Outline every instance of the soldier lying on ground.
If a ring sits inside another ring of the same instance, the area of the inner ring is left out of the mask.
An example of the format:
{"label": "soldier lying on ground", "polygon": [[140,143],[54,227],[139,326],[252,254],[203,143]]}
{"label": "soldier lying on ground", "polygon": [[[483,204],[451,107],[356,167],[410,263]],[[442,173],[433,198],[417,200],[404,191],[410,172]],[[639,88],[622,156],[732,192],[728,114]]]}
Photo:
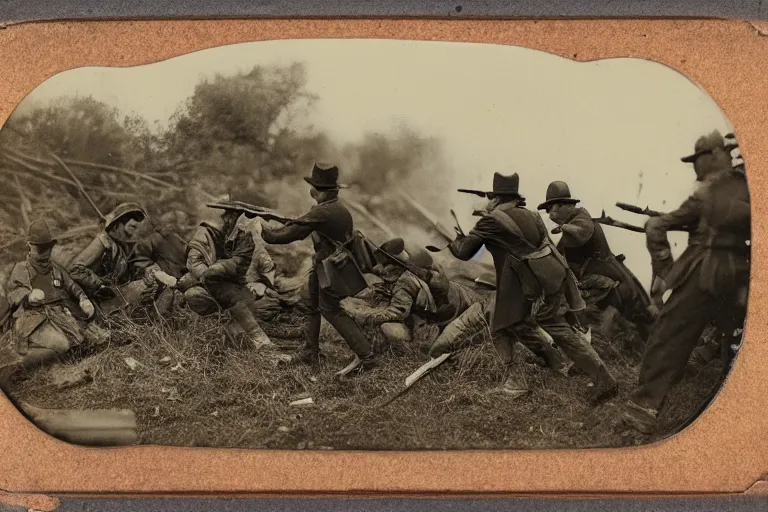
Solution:
{"label": "soldier lying on ground", "polygon": [[169,263],[179,258],[172,244],[165,244],[165,238],[143,233],[142,223],[149,219],[146,211],[137,203],[122,203],[106,216],[104,230],[73,260],[69,270],[72,277],[83,289],[89,297],[95,299],[104,313],[127,306],[126,315],[137,307],[150,304],[164,293],[166,297],[160,302],[167,302],[167,297],[173,295],[172,288],[177,278],[161,270],[165,268],[176,274],[177,263]]}
{"label": "soldier lying on ground", "polygon": [[[495,293],[475,302],[449,323],[430,347],[428,353],[430,357],[436,358],[443,354],[460,350],[469,345],[477,335],[484,331],[490,333],[491,317],[495,307]],[[542,359],[549,368],[567,376],[572,365],[561,353],[552,340],[551,336],[542,329],[537,339],[530,337],[517,338],[517,341],[530,350],[533,354]]]}
{"label": "soldier lying on ground", "polygon": [[[355,315],[354,319],[362,325],[372,325],[378,327],[390,342],[408,343],[414,339],[416,331],[438,318],[438,306],[429,287],[425,281],[416,276],[414,272],[418,272],[425,276],[432,269],[432,260],[428,253],[414,249],[406,253],[403,240],[398,238],[383,243],[376,257],[380,262],[374,269],[374,273],[385,282],[384,291],[389,300],[387,305]],[[400,260],[402,265],[381,256],[381,251]],[[405,266],[411,267],[413,271],[405,269]]]}
{"label": "soldier lying on ground", "polygon": [[67,352],[74,346],[86,342],[96,344],[106,341],[108,334],[89,321],[94,317],[95,308],[83,290],[70,276],[64,268],[51,260],[51,252],[57,241],[51,236],[47,223],[41,220],[30,224],[27,240],[29,253],[25,261],[17,263],[14,267],[7,285],[7,298],[10,308],[13,329],[11,335],[6,337],[7,345],[1,348],[0,367],[6,367],[6,377],[8,370],[20,366],[34,365],[57,357]]}
{"label": "soldier lying on ground", "polygon": [[546,201],[538,206],[538,210],[545,210],[553,222],[558,224],[553,233],[563,233],[556,247],[564,256],[570,267],[579,281],[579,286],[587,304],[605,312],[613,307],[627,320],[635,325],[644,341],[653,322],[650,299],[636,277],[616,258],[610,247],[600,224],[593,221],[589,212],[583,207],[577,207],[579,200],[572,197],[567,182],[556,181],[549,184],[546,194]]}
{"label": "soldier lying on ground", "polygon": [[197,315],[206,316],[225,310],[229,311],[235,321],[244,331],[249,343],[257,349],[275,347],[262,328],[256,316],[258,309],[254,295],[248,287],[256,282],[252,268],[255,245],[254,238],[249,230],[243,228],[242,209],[232,202],[207,204],[209,208],[222,210],[220,228],[207,222],[202,222],[188,244],[187,265],[189,272],[177,285],[183,292],[188,305]]}

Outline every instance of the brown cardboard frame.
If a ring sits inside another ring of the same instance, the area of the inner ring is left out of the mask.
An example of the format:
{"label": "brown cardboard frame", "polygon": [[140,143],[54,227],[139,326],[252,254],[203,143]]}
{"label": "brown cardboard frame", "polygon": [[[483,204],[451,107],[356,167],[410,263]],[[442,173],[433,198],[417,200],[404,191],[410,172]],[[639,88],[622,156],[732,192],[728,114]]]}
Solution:
{"label": "brown cardboard frame", "polygon": [[0,122],[4,122],[23,97],[51,75],[80,66],[137,66],[216,46],[259,40],[307,38],[375,38],[474,42],[522,46],[581,61],[620,57],[645,58],[670,66],[694,81],[714,99],[734,126],[748,172],[754,214],[751,281],[745,342],[732,372],[714,403],[688,428],[670,439],[640,447],[608,449],[407,452],[289,451],[140,446],[124,448],[88,448],[69,445],[44,434],[22,416],[6,398],[0,399],[0,490],[14,493],[126,495],[179,493],[196,495],[233,493],[249,495],[302,494],[506,494],[551,493],[563,495],[741,493],[751,488],[758,492],[768,487],[762,476],[768,474],[768,394],[762,384],[768,381],[768,345],[760,342],[768,317],[768,295],[764,290],[767,251],[762,237],[768,235],[764,197],[768,194],[768,178],[761,175],[768,162],[763,124],[768,115],[768,42],[757,22],[679,19],[661,20],[293,20],[120,21],[52,22],[18,25],[0,31]]}

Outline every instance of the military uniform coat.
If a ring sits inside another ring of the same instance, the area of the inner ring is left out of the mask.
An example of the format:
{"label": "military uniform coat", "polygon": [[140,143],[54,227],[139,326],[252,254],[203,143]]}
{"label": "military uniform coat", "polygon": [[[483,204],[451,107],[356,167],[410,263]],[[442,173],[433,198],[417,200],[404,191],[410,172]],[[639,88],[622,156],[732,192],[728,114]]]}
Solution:
{"label": "military uniform coat", "polygon": [[[617,260],[610,247],[600,224],[593,221],[589,212],[584,208],[578,208],[575,215],[565,224],[569,227],[564,229],[561,238],[558,242],[557,248],[563,255],[579,281],[593,275],[604,276],[618,283],[624,283],[631,292],[631,297],[626,298],[633,304],[640,306],[644,309],[650,306],[650,300],[641,284],[630,270]],[[592,280],[599,284],[599,280]]]}
{"label": "military uniform coat", "polygon": [[503,203],[481,218],[468,235],[458,238],[449,245],[449,250],[459,259],[470,260],[484,244],[493,257],[496,274],[496,300],[492,320],[493,330],[497,331],[524,321],[533,314],[532,307],[545,296],[564,291],[570,308],[575,311],[583,310],[585,306],[577,287],[575,279],[565,261],[552,244],[547,229],[539,215],[513,203]]}
{"label": "military uniform coat", "polygon": [[[50,269],[41,269],[29,260],[15,264],[7,286],[8,301],[15,310],[13,314],[13,327],[15,335],[22,339],[27,338],[46,322],[50,321],[71,339],[81,343],[84,339],[77,321],[71,313],[79,302],[87,297],[84,291],[71,277],[64,268],[52,262]],[[41,289],[45,295],[43,303],[37,306],[32,306],[25,301],[32,289]]]}

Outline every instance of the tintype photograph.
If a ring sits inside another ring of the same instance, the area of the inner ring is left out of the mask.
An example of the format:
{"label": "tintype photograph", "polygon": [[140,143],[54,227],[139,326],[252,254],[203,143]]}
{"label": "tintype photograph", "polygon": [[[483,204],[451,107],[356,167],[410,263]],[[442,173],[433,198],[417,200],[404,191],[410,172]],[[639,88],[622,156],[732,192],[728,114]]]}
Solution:
{"label": "tintype photograph", "polygon": [[486,44],[384,40],[306,40],[245,43],[208,49],[132,68],[82,67],[53,75],[27,95],[0,129],[0,174],[5,184],[0,205],[0,386],[15,406],[41,430],[70,443],[100,446],[132,444],[267,449],[342,450],[548,449],[634,446],[658,441],[684,430],[716,399],[741,348],[750,278],[750,199],[735,129],[707,93],[676,70],[648,60],[627,58],[580,62],[521,47]]}

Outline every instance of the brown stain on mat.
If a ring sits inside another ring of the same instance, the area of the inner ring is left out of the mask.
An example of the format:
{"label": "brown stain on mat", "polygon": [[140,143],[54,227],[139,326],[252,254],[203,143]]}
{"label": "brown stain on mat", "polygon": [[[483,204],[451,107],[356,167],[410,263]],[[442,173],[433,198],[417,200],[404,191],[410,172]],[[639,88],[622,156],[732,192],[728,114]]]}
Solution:
{"label": "brown stain on mat", "polygon": [[24,493],[163,493],[167,492],[200,493],[232,492],[259,493],[424,493],[446,492],[531,493],[742,493],[768,471],[768,413],[768,366],[768,344],[761,342],[768,317],[765,264],[765,195],[768,190],[762,171],[768,162],[764,124],[768,114],[768,42],[750,22],[718,20],[675,20],[512,20],[508,21],[422,20],[253,20],[36,23],[0,29],[0,118],[3,122],[23,97],[49,76],[80,66],[137,66],[216,46],[257,40],[306,38],[372,38],[494,43],[526,47],[582,61],[618,57],[644,58],[665,64],[688,76],[714,99],[734,126],[748,170],[753,209],[753,260],[745,343],[732,372],[715,402],[685,431],[663,442],[634,448],[515,451],[413,452],[309,452],[140,446],[127,448],[81,448],[58,441],[37,430],[5,399],[0,399],[0,452],[4,460],[0,478],[0,489]]}

